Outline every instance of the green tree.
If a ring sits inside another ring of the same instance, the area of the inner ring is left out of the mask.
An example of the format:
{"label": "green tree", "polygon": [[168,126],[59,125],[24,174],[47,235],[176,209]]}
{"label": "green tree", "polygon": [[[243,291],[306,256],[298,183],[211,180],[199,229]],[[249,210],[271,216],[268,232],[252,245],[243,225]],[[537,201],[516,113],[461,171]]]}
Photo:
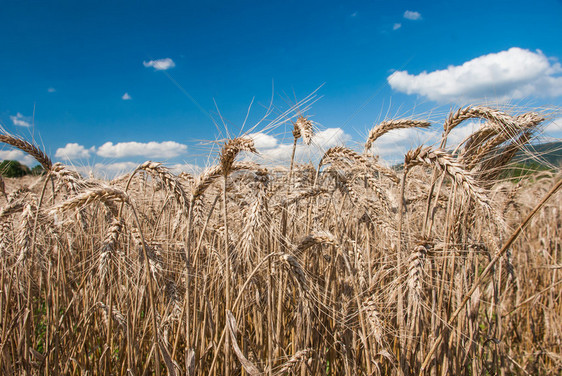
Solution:
{"label": "green tree", "polygon": [[31,170],[26,166],[17,161],[13,160],[5,160],[0,163],[0,174],[5,177],[19,177],[24,176],[31,173]]}

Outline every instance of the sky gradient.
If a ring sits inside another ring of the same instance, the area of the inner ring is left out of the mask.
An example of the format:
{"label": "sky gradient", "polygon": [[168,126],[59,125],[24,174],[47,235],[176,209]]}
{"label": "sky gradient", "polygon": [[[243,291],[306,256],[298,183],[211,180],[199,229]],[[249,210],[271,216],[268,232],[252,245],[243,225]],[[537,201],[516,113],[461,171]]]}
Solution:
{"label": "sky gradient", "polygon": [[[392,159],[398,152],[434,139],[439,123],[448,111],[466,103],[556,109],[562,107],[562,42],[562,2],[558,0],[528,1],[477,1],[467,2],[445,1],[368,1],[209,1],[203,2],[109,1],[2,1],[0,16],[0,123],[7,131],[35,140],[56,160],[107,171],[125,170],[147,159],[164,161],[171,165],[204,165],[214,157],[212,141],[226,137],[225,128],[234,137],[257,123],[274,103],[266,120],[251,132],[266,130],[267,134],[255,136],[265,157],[286,159],[289,123],[270,129],[267,124],[318,89],[306,114],[317,124],[319,134],[316,140],[317,151],[342,142],[359,148],[370,128],[381,119],[408,116],[435,121],[435,130],[424,133],[404,132],[383,139],[375,151]],[[554,110],[545,137],[562,137],[562,115]],[[28,157],[3,146],[0,157],[34,164]],[[299,153],[305,162],[315,151],[302,149]],[[251,105],[245,129],[241,129]]]}

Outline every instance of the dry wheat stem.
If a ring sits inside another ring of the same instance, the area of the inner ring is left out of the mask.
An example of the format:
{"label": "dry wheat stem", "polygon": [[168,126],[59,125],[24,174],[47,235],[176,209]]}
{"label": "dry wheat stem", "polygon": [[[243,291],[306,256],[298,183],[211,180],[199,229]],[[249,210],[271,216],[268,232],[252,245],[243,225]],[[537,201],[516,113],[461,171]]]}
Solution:
{"label": "dry wheat stem", "polygon": [[[465,305],[477,289],[494,267],[497,262],[510,248],[513,243],[518,237],[522,231],[536,214],[544,205],[562,186],[562,179],[560,179],[543,198],[528,215],[525,219],[512,234],[508,240],[504,245],[489,262],[486,267],[474,282],[470,290],[465,295],[455,312],[450,317],[445,327],[450,327],[464,308]],[[443,339],[443,336],[446,329],[444,327],[428,352],[421,366],[419,374],[423,375],[437,348]]]}

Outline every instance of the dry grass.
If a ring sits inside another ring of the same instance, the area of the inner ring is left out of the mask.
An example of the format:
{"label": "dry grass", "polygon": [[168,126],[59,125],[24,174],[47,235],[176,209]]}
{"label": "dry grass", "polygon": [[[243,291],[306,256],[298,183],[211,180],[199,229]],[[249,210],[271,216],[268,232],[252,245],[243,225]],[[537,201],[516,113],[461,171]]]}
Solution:
{"label": "dry grass", "polygon": [[[411,149],[405,156],[403,170],[385,168],[375,157],[343,147],[328,149],[317,168],[296,163],[294,153],[298,140],[310,144],[314,131],[312,123],[301,115],[293,125],[294,154],[288,169],[271,171],[253,163],[236,161],[240,152],[256,153],[252,140],[241,138],[225,141],[216,165],[197,176],[175,175],[159,163],[145,162],[131,174],[109,182],[82,178],[64,165],[54,163],[37,147],[5,133],[0,140],[33,155],[49,172],[36,181],[2,180],[0,220],[0,374],[92,375],[197,374],[236,375],[292,375],[535,374],[556,375],[562,372],[561,194],[559,170],[514,181],[501,179],[517,151],[524,149],[544,118],[534,112],[516,116],[485,107],[466,107],[450,114],[445,123],[441,147]],[[444,150],[448,133],[463,121],[477,116],[487,122],[461,143]],[[427,127],[428,122],[399,119],[378,124],[368,135],[366,150],[384,133],[403,127]]]}

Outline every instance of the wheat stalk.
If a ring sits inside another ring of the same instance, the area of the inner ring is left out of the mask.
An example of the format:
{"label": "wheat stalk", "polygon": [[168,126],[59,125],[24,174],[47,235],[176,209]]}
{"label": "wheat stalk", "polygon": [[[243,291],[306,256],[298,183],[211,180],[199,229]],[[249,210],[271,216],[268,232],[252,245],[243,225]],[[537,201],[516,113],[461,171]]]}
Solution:
{"label": "wheat stalk", "polygon": [[49,171],[53,165],[51,159],[42,151],[36,146],[28,142],[21,138],[17,137],[5,133],[0,135],[0,142],[6,143],[19,149],[25,152],[35,158],[42,166],[45,170]]}
{"label": "wheat stalk", "polygon": [[187,195],[184,190],[177,178],[165,167],[158,162],[147,161],[140,165],[136,168],[135,172],[140,171],[145,171],[154,177],[160,179],[169,190],[173,193],[180,205],[186,205],[188,201]]}
{"label": "wheat stalk", "polygon": [[238,154],[243,151],[247,151],[253,153],[258,153],[254,146],[254,140],[247,138],[240,137],[238,138],[232,139],[225,142],[222,148],[219,158],[219,163],[221,167],[221,171],[224,176],[228,176],[232,171],[232,166]]}
{"label": "wheat stalk", "polygon": [[372,128],[369,132],[365,145],[365,151],[370,150],[374,142],[380,137],[390,131],[398,129],[413,128],[427,128],[431,126],[431,123],[424,121],[408,119],[398,119],[394,120],[383,121]]}
{"label": "wheat stalk", "polygon": [[277,372],[276,370],[276,375],[282,375],[286,373],[286,372],[290,372],[302,362],[310,358],[313,353],[314,353],[313,349],[303,349],[294,354]]}
{"label": "wheat stalk", "polygon": [[103,187],[87,191],[71,198],[57,205],[50,210],[50,214],[53,215],[59,212],[65,212],[77,208],[83,207],[95,202],[101,202],[105,204],[109,204],[111,209],[115,207],[113,205],[115,202],[126,203],[130,201],[129,196],[123,191],[115,188],[107,187]]}
{"label": "wheat stalk", "polygon": [[296,142],[302,135],[303,141],[306,145],[310,145],[313,135],[313,125],[312,121],[308,120],[303,116],[299,116],[294,124],[293,132],[293,136]]}
{"label": "wheat stalk", "polygon": [[321,244],[326,245],[339,246],[339,243],[335,237],[330,233],[326,231],[317,231],[319,232],[314,232],[308,235],[301,240],[295,249],[295,255],[299,256],[306,250],[311,247],[315,245],[319,245]]}
{"label": "wheat stalk", "polygon": [[289,266],[289,269],[297,281],[304,293],[308,292],[308,284],[306,276],[303,269],[301,265],[295,256],[288,254],[282,254],[279,258],[287,265]]}
{"label": "wheat stalk", "polygon": [[444,131],[446,136],[457,126],[464,121],[473,118],[480,118],[488,120],[490,122],[495,123],[510,128],[515,129],[516,123],[511,116],[501,111],[487,107],[481,106],[468,106],[464,108],[459,108],[455,113],[451,112],[444,124]]}
{"label": "wheat stalk", "polygon": [[326,164],[338,161],[348,161],[347,165],[350,166],[356,164],[368,170],[371,169],[381,173],[389,178],[395,183],[399,183],[399,179],[394,171],[379,164],[374,161],[369,161],[366,157],[359,154],[348,148],[341,146],[337,146],[329,149],[325,152],[319,163],[318,172],[322,166]]}
{"label": "wheat stalk", "polygon": [[123,227],[124,223],[122,219],[114,218],[112,221],[111,225],[102,245],[101,253],[99,259],[99,264],[98,268],[101,280],[103,280],[107,272],[109,263],[110,263],[116,250],[116,247],[119,235]]}
{"label": "wheat stalk", "polygon": [[462,164],[458,162],[455,158],[446,152],[440,149],[433,149],[430,147],[424,148],[420,147],[416,149],[408,151],[405,157],[405,163],[406,169],[416,165],[424,165],[428,167],[437,167],[441,170],[449,175],[458,184],[464,188],[466,192],[474,198],[487,210],[492,210],[489,201],[484,190],[476,182],[469,172],[465,170]]}

